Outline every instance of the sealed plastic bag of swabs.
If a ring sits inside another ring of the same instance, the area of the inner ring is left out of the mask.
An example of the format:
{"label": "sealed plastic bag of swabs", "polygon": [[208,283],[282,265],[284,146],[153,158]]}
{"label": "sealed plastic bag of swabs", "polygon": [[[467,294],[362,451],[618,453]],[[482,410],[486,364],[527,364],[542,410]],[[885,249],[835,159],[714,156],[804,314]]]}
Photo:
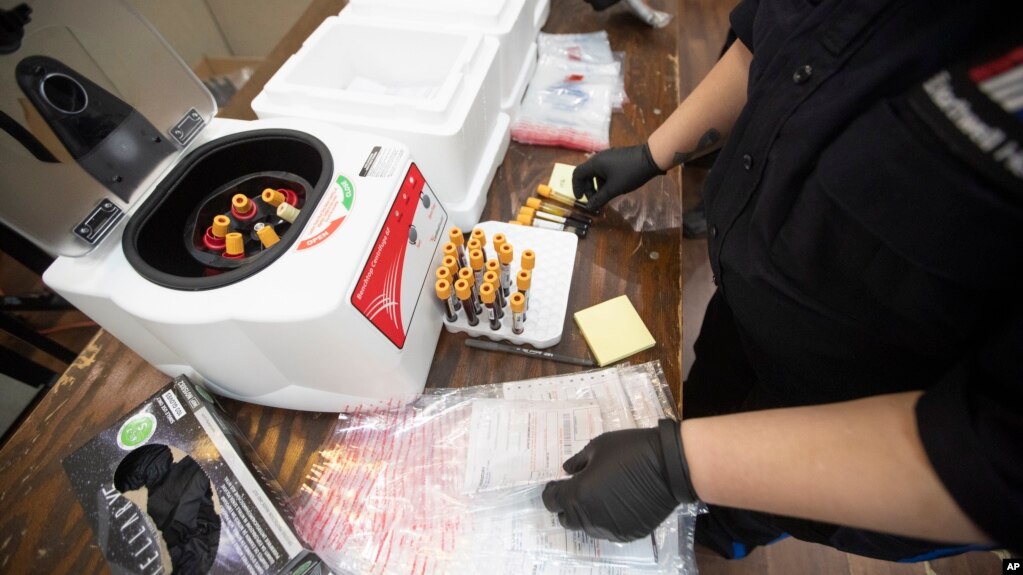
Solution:
{"label": "sealed plastic bag of swabs", "polygon": [[546,482],[566,476],[560,464],[597,434],[614,429],[654,426],[658,418],[674,416],[674,407],[657,362],[561,376],[465,388],[428,390],[415,404],[377,411],[343,414],[297,501],[296,526],[316,550],[338,573],[478,573],[482,561],[490,572],[503,573],[695,573],[691,538],[697,507],[684,505],[650,537],[626,544],[594,540],[580,532],[565,531],[539,499]]}

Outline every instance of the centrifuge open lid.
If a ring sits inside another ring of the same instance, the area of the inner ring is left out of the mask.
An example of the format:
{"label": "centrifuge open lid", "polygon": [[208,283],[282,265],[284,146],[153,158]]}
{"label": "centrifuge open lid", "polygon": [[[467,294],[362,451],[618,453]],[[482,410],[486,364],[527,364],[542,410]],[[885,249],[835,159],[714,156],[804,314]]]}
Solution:
{"label": "centrifuge open lid", "polygon": [[136,11],[117,0],[49,0],[27,3],[31,10],[19,48],[0,54],[0,188],[0,221],[53,255],[80,256],[89,253],[137,206],[160,176],[177,163],[188,145],[216,114],[216,104],[211,94],[166,42]]}

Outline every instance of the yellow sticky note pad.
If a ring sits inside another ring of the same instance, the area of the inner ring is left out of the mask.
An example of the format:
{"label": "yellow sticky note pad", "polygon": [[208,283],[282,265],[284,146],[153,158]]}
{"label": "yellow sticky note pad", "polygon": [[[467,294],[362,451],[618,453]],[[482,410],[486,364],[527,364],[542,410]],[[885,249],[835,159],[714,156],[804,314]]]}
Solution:
{"label": "yellow sticky note pad", "polygon": [[656,342],[627,296],[623,295],[574,313],[574,319],[597,362],[602,367],[654,346]]}
{"label": "yellow sticky note pad", "polygon": [[574,197],[572,181],[572,177],[575,167],[571,165],[560,163],[555,163],[548,186],[556,192],[564,195],[568,197]]}

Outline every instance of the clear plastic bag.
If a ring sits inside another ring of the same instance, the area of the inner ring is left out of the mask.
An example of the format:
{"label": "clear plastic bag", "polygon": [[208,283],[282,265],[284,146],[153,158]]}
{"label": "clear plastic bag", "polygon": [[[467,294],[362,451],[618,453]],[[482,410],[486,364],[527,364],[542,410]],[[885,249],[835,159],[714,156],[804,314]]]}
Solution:
{"label": "clear plastic bag", "polygon": [[598,64],[567,60],[550,56],[541,56],[532,80],[525,93],[520,111],[511,129],[513,139],[521,143],[557,146],[586,151],[599,151],[608,148],[611,112],[619,92],[621,64],[615,61],[605,64]]}
{"label": "clear plastic bag", "polygon": [[628,545],[594,540],[580,532],[567,532],[543,506],[539,496],[547,481],[564,475],[559,464],[601,431],[655,425],[657,418],[674,415],[674,408],[657,362],[614,368],[564,376],[465,388],[430,390],[412,405],[370,412],[343,414],[297,500],[296,528],[331,566],[340,573],[479,573],[481,561],[496,573],[696,573],[692,553],[692,533],[697,507],[684,505],[650,537]]}

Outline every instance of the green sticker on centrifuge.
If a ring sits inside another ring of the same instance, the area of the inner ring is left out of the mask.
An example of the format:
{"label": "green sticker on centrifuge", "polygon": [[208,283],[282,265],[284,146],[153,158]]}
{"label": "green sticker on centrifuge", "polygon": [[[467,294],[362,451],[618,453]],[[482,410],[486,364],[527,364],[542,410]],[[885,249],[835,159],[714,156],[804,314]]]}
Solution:
{"label": "green sticker on centrifuge", "polygon": [[336,182],[341,191],[341,201],[346,210],[350,210],[354,199],[354,186],[352,182],[343,175],[339,175],[336,180]]}

